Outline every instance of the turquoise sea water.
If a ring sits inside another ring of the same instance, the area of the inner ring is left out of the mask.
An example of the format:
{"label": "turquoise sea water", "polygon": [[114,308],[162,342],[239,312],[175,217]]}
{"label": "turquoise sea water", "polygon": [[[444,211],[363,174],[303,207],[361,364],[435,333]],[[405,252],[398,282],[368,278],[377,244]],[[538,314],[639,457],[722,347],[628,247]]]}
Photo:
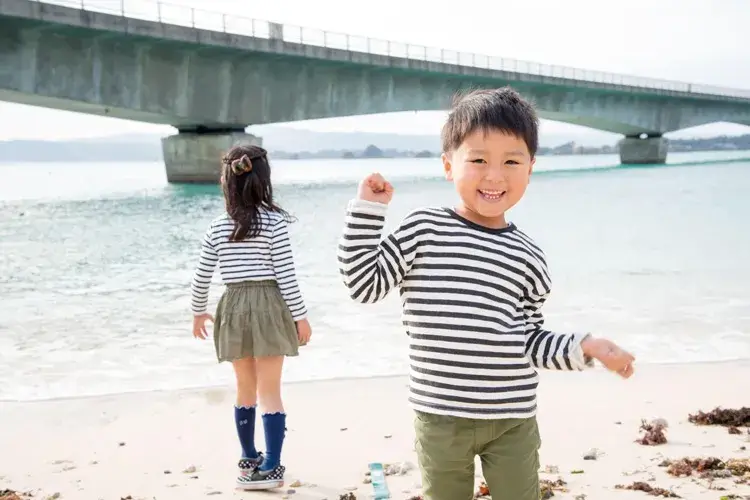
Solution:
{"label": "turquoise sea water", "polygon": [[[188,292],[200,239],[209,221],[223,209],[217,186],[168,186],[161,164],[112,164],[0,164],[0,399],[31,399],[224,384],[231,380],[230,366],[215,363],[212,344],[192,339]],[[581,330],[607,335],[634,351],[642,363],[708,361],[750,357],[750,152],[672,154],[666,167],[618,168],[616,156],[540,157],[527,196],[509,217],[545,248],[553,280],[553,294],[546,308],[548,326],[561,330]],[[313,342],[286,365],[287,381],[406,373],[406,338],[400,326],[397,293],[376,306],[351,303],[337,273],[335,250],[347,200],[356,193],[356,181],[371,171],[380,171],[392,180],[396,189],[388,226],[392,228],[406,212],[420,205],[450,205],[456,200],[452,185],[441,179],[439,159],[280,161],[274,163],[276,191],[280,202],[300,220],[291,227],[298,271],[314,331]],[[222,290],[218,283],[211,293],[214,304]]]}

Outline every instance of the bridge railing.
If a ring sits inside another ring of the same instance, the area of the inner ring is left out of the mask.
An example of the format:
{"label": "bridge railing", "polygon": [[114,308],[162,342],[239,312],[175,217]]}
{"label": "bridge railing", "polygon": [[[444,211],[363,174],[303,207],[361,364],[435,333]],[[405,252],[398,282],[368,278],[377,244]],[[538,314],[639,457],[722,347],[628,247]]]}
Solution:
{"label": "bridge railing", "polygon": [[423,61],[575,80],[690,93],[745,98],[750,98],[750,89],[739,89],[628,75],[519,60],[511,58],[484,55],[353,35],[254,19],[231,13],[218,12],[154,0],[34,0],[40,3],[55,4],[84,10],[206,30],[262,38],[280,38],[288,42]]}

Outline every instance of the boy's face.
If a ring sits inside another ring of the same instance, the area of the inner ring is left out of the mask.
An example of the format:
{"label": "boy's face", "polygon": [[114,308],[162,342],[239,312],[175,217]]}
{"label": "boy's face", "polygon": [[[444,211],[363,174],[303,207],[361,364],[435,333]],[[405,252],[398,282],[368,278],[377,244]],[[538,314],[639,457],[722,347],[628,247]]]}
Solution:
{"label": "boy's face", "polygon": [[525,192],[535,159],[531,158],[529,150],[523,139],[497,130],[486,131],[479,129],[468,136],[455,151],[443,154],[442,158],[447,179],[453,181],[462,202],[459,211],[461,215],[474,222],[491,227],[504,227],[506,223],[504,214],[520,200]]}

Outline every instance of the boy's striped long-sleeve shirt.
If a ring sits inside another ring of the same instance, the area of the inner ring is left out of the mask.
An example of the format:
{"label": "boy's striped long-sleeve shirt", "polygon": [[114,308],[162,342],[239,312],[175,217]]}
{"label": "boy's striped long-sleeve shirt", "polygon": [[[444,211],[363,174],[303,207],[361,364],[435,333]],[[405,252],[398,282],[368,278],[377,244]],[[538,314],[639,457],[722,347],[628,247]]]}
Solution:
{"label": "boy's striped long-sleeve shirt", "polygon": [[203,238],[198,264],[194,273],[191,286],[192,295],[191,308],[195,315],[207,312],[210,283],[217,264],[223,284],[248,281],[275,280],[288,307],[295,321],[305,318],[308,313],[297,281],[293,256],[286,219],[279,213],[261,209],[259,220],[262,228],[258,236],[235,242],[229,240],[234,228],[234,222],[227,213],[212,221]]}
{"label": "boy's striped long-sleeve shirt", "polygon": [[409,336],[410,378],[410,404],[417,411],[462,417],[487,419],[532,417],[536,412],[537,368],[564,370],[581,370],[588,366],[580,345],[585,335],[550,332],[545,328],[541,308],[550,292],[550,280],[543,252],[530,238],[512,224],[502,229],[491,229],[472,223],[447,208],[426,208],[412,211],[392,233],[383,238],[387,205],[354,199],[349,204],[338,250],[340,272],[352,298],[360,303],[373,303],[383,299],[394,288],[400,288],[403,323]]}

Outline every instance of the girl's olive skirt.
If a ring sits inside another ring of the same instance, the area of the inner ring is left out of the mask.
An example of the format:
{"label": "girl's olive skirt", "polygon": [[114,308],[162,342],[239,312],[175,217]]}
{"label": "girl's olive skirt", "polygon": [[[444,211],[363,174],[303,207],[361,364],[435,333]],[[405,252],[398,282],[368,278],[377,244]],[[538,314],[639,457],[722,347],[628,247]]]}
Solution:
{"label": "girl's olive skirt", "polygon": [[299,343],[295,323],[275,280],[265,280],[228,284],[217,306],[214,327],[214,340],[218,362],[231,361],[247,357],[280,356],[298,356]]}

